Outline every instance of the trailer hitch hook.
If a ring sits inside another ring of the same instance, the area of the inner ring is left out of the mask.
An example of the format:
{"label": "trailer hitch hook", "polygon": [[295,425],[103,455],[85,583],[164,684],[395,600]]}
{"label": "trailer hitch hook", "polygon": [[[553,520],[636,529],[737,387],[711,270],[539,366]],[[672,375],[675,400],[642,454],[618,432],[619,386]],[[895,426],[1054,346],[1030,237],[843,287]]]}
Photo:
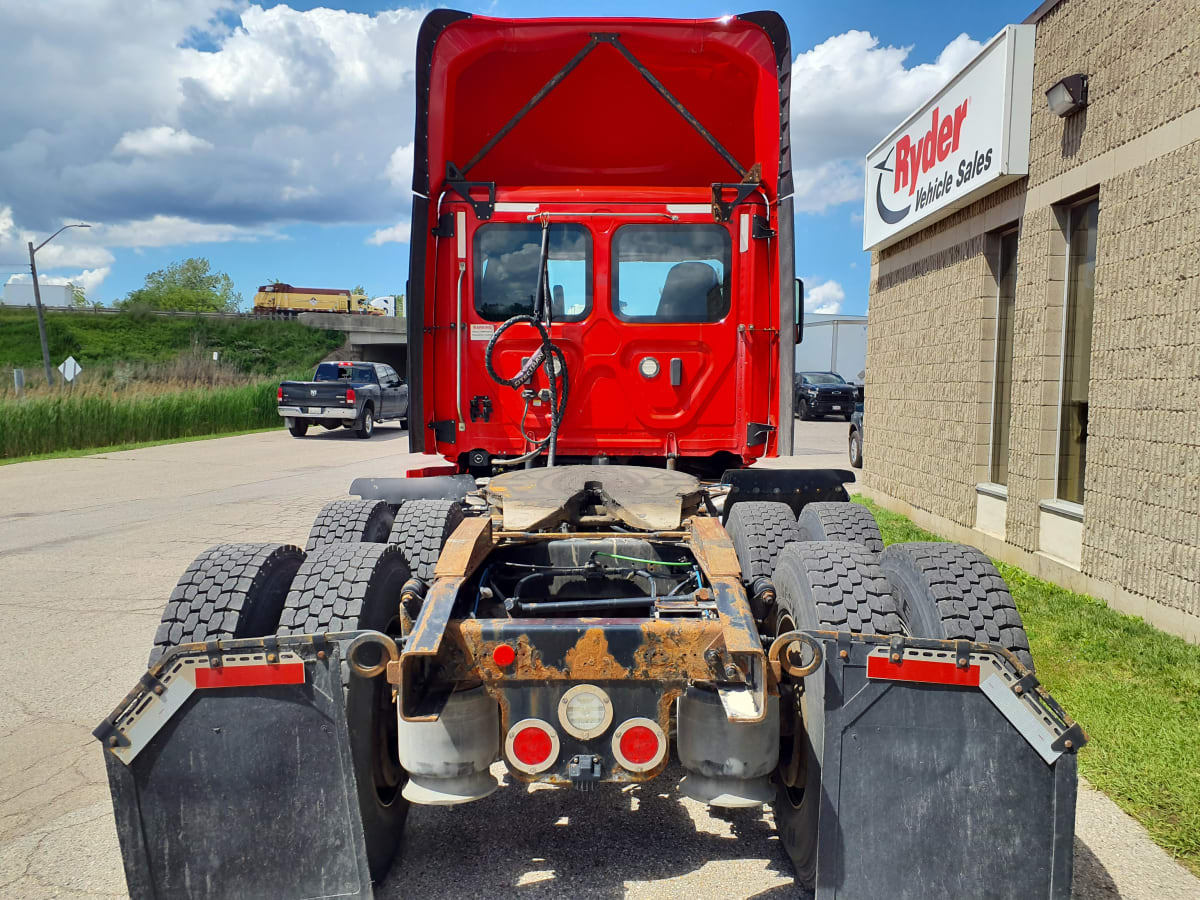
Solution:
{"label": "trailer hitch hook", "polygon": [[[367,678],[375,677],[383,673],[387,668],[389,663],[399,661],[400,654],[396,644],[389,636],[377,631],[368,631],[362,633],[351,642],[346,652],[346,657],[350,667],[354,673],[360,677]],[[381,648],[380,661],[372,665],[366,665],[357,658],[358,653],[361,648],[370,644],[376,644]]]}
{"label": "trailer hitch hook", "polygon": [[[790,631],[778,636],[772,643],[767,657],[772,665],[777,664],[789,675],[795,678],[802,678],[815,672],[823,663],[823,652],[820,641],[803,631]],[[812,659],[808,664],[796,665],[791,660],[792,649],[795,643],[804,643],[812,650]]]}

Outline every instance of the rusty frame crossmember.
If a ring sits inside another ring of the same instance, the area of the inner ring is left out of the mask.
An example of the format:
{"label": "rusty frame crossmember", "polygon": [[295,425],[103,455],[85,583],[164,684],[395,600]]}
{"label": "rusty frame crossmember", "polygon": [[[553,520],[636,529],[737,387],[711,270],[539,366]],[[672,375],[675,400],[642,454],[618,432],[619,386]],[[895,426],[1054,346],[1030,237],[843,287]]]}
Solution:
{"label": "rusty frame crossmember", "polygon": [[[642,682],[661,688],[665,707],[690,683],[705,682],[715,685],[731,721],[758,722],[766,715],[766,694],[777,691],[741,580],[741,569],[730,539],[716,518],[694,517],[677,536],[681,547],[689,549],[709,584],[717,618],[452,619],[461,588],[493,550],[507,544],[554,539],[551,534],[524,534],[494,531],[490,517],[464,519],[444,546],[431,585],[399,660],[387,666],[387,679],[398,688],[400,716],[407,721],[434,721],[457,685],[481,684],[504,705],[504,692],[520,687],[579,681]],[[515,649],[515,660],[508,666],[498,665],[492,654],[500,644]],[[567,532],[562,538],[580,537]]]}

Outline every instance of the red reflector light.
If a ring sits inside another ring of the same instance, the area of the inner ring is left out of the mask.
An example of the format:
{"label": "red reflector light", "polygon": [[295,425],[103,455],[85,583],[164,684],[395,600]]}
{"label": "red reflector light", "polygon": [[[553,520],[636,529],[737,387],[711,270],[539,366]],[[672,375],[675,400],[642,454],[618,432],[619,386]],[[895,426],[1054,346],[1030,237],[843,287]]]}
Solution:
{"label": "red reflector light", "polygon": [[516,654],[515,649],[509,645],[501,644],[494,649],[492,656],[496,665],[503,668],[512,665],[515,660]]}
{"label": "red reflector light", "polygon": [[659,747],[658,737],[648,727],[638,725],[630,728],[625,732],[620,741],[620,749],[623,757],[636,765],[643,765],[653,760],[658,753]]}
{"label": "red reflector light", "polygon": [[560,750],[560,742],[556,731],[553,726],[543,720],[530,718],[519,721],[509,729],[505,742],[506,756],[512,768],[527,774],[537,774],[551,767],[558,758]]}
{"label": "red reflector light", "polygon": [[354,388],[347,388],[346,395],[346,402],[352,404],[356,402],[356,392]]}
{"label": "red reflector light", "polygon": [[209,668],[199,668],[195,669],[196,685],[197,689],[297,684],[303,684],[305,680],[303,662],[266,665],[221,666]]}
{"label": "red reflector light", "polygon": [[965,668],[958,667],[955,663],[931,660],[910,658],[895,662],[885,657],[877,656],[868,656],[867,677],[903,681],[978,687],[980,682],[980,670],[978,665],[971,665]]}
{"label": "red reflector light", "polygon": [[456,466],[452,465],[438,465],[406,470],[406,477],[413,478],[428,477],[459,474]]}
{"label": "red reflector light", "polygon": [[281,385],[277,388],[277,400],[282,402],[283,398],[283,389]]}
{"label": "red reflector light", "polygon": [[550,735],[543,729],[536,726],[532,726],[522,729],[513,739],[513,756],[518,760],[528,766],[533,767],[545,762],[549,757],[554,747]]}
{"label": "red reflector light", "polygon": [[613,754],[617,762],[627,770],[640,773],[652,770],[663,762],[667,751],[667,738],[660,725],[651,719],[639,717],[625,721],[614,732],[611,743]]}

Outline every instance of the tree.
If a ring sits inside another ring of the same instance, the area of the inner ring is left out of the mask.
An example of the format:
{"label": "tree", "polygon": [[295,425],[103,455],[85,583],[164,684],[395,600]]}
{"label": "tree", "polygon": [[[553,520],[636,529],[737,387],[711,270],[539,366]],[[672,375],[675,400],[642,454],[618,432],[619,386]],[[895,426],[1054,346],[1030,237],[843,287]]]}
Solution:
{"label": "tree", "polygon": [[91,305],[86,297],[84,289],[80,287],[72,282],[67,283],[72,295],[72,305],[76,308],[86,308]]}
{"label": "tree", "polygon": [[141,308],[209,312],[236,312],[242,300],[242,295],[234,290],[232,279],[226,273],[210,271],[210,262],[204,258],[189,258],[147,275],[143,287],[129,293],[125,299],[117,305],[123,308]]}

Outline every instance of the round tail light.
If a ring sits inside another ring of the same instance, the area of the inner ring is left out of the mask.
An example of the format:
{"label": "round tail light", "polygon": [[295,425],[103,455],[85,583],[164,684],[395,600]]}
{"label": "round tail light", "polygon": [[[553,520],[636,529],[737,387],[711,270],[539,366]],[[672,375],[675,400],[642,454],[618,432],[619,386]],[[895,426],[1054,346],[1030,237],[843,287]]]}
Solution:
{"label": "round tail light", "polygon": [[653,769],[661,763],[667,751],[667,740],[665,734],[655,721],[645,718],[633,718],[622,723],[614,733],[612,740],[613,755],[621,766],[632,772],[645,772]]}
{"label": "round tail light", "polygon": [[515,724],[508,730],[505,746],[507,759],[513,767],[528,774],[537,774],[551,767],[559,757],[560,743],[556,730],[547,722],[537,719],[525,719]]}

